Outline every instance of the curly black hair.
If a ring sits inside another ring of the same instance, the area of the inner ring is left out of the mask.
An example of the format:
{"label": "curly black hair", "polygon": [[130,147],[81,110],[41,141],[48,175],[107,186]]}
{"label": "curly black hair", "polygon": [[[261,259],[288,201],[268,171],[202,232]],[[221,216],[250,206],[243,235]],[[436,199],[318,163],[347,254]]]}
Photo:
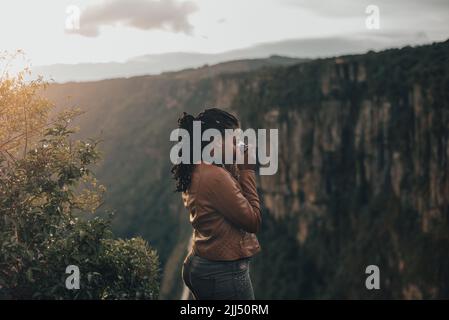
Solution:
{"label": "curly black hair", "polygon": [[[187,130],[190,135],[190,146],[192,149],[193,143],[193,121],[201,121],[201,136],[204,130],[213,128],[219,130],[224,138],[225,130],[228,129],[235,129],[239,127],[239,120],[233,115],[223,110],[216,108],[210,108],[212,109],[207,109],[202,112],[196,117],[193,116],[184,112],[182,116],[178,120],[178,127]],[[176,182],[176,192],[185,192],[189,188],[191,181],[191,177],[194,166],[193,161],[193,153],[190,149],[190,164],[181,163],[173,165],[171,171]],[[208,142],[202,141],[201,150]]]}

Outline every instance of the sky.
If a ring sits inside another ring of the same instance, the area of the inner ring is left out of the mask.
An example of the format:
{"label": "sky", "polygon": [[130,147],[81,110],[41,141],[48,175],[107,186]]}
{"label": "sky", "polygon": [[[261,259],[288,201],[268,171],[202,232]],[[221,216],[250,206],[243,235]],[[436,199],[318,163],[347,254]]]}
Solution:
{"label": "sky", "polygon": [[[419,39],[423,43],[446,40],[449,36],[449,0],[443,0],[319,0],[155,0],[2,0],[0,4],[0,51],[23,49],[32,65],[42,65],[60,63],[101,62],[123,62],[134,57],[152,53],[185,52],[217,53],[251,46],[256,44],[281,40],[335,37],[355,37],[360,35],[397,37],[402,42],[409,38]],[[367,27],[366,20],[374,11],[366,12],[368,5],[376,5],[379,15],[379,28]]]}

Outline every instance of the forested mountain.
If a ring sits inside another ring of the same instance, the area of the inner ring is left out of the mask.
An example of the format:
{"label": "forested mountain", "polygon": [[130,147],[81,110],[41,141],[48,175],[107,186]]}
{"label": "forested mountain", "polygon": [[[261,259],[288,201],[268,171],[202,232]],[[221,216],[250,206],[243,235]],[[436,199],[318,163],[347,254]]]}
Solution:
{"label": "forested mountain", "polygon": [[[104,160],[97,170],[99,180],[108,188],[106,206],[118,211],[114,223],[116,233],[123,236],[141,235],[158,251],[164,270],[161,298],[179,298],[181,290],[181,264],[191,232],[188,217],[170,175],[169,135],[182,111],[197,113],[205,108],[214,106],[231,110],[239,115],[245,127],[280,129],[279,170],[276,175],[259,177],[260,192],[264,206],[262,230],[259,237],[263,251],[254,258],[252,276],[257,298],[289,299],[310,298],[449,298],[449,41],[426,46],[405,48],[283,65],[262,64],[260,68],[238,68],[226,73],[226,67],[206,66],[201,71],[187,70],[158,75],[80,83],[52,84],[45,94],[61,108],[76,105],[87,111],[79,120],[82,137],[101,137]],[[365,289],[365,268],[372,264],[380,266],[381,290]]]}

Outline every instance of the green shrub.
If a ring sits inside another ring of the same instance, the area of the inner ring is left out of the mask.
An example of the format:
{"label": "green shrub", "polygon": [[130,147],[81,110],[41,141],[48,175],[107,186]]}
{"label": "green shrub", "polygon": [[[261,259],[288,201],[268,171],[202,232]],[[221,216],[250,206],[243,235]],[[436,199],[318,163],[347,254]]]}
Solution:
{"label": "green shrub", "polygon": [[[78,112],[72,110],[61,113],[51,125],[43,121],[49,102],[36,96],[36,92],[41,86],[38,80],[30,86],[20,79],[0,79],[0,106],[15,106],[4,109],[0,121],[0,206],[0,299],[157,299],[159,291],[159,263],[157,254],[141,237],[125,240],[113,238],[109,219],[101,219],[97,213],[102,204],[104,187],[98,183],[90,169],[100,158],[96,141],[72,141],[71,136],[74,131],[68,127]],[[66,274],[66,268],[70,265],[78,266],[80,273],[80,289],[70,289],[66,288],[66,279],[72,274]]]}

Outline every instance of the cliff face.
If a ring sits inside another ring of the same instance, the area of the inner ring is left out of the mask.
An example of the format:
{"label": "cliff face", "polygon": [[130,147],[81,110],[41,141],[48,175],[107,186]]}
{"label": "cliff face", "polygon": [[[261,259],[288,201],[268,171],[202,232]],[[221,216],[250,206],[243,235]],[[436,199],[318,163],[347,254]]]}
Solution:
{"label": "cliff face", "polygon": [[[447,42],[437,47],[396,50],[381,53],[327,60],[294,66],[274,74],[263,74],[243,80],[239,95],[233,100],[233,109],[245,108],[247,125],[264,128],[280,128],[279,171],[277,175],[260,177],[260,186],[270,223],[263,240],[265,250],[256,263],[258,286],[262,294],[280,289],[275,295],[284,297],[379,298],[424,298],[447,297],[449,293],[449,143],[449,47]],[[379,266],[381,275],[381,290],[371,292],[365,288],[365,268],[372,264]],[[273,271],[282,279],[283,289],[271,281],[265,282]],[[264,266],[264,260],[274,261],[278,264],[274,269],[271,263]],[[288,289],[288,283],[296,283],[298,287]]]}
{"label": "cliff face", "polygon": [[[63,97],[72,95],[71,103],[88,108],[87,116],[80,120],[81,134],[88,137],[103,131],[105,161],[99,172],[99,178],[109,189],[108,204],[117,211],[115,229],[122,236],[143,235],[160,253],[165,268],[161,293],[163,298],[179,298],[181,290],[180,270],[191,229],[179,195],[172,192],[174,185],[170,178],[169,135],[182,111],[197,113],[206,107],[216,106],[236,111],[246,128],[279,128],[279,170],[276,175],[258,177],[264,209],[263,225],[259,238],[263,251],[254,258],[252,277],[257,298],[449,298],[449,144],[449,42],[428,46],[320,60],[289,66],[266,68],[249,72],[218,74],[211,77],[193,78],[171,75],[143,77],[78,84],[53,85],[47,95],[59,104],[67,105]],[[365,267],[379,265],[381,290],[365,289]]]}

